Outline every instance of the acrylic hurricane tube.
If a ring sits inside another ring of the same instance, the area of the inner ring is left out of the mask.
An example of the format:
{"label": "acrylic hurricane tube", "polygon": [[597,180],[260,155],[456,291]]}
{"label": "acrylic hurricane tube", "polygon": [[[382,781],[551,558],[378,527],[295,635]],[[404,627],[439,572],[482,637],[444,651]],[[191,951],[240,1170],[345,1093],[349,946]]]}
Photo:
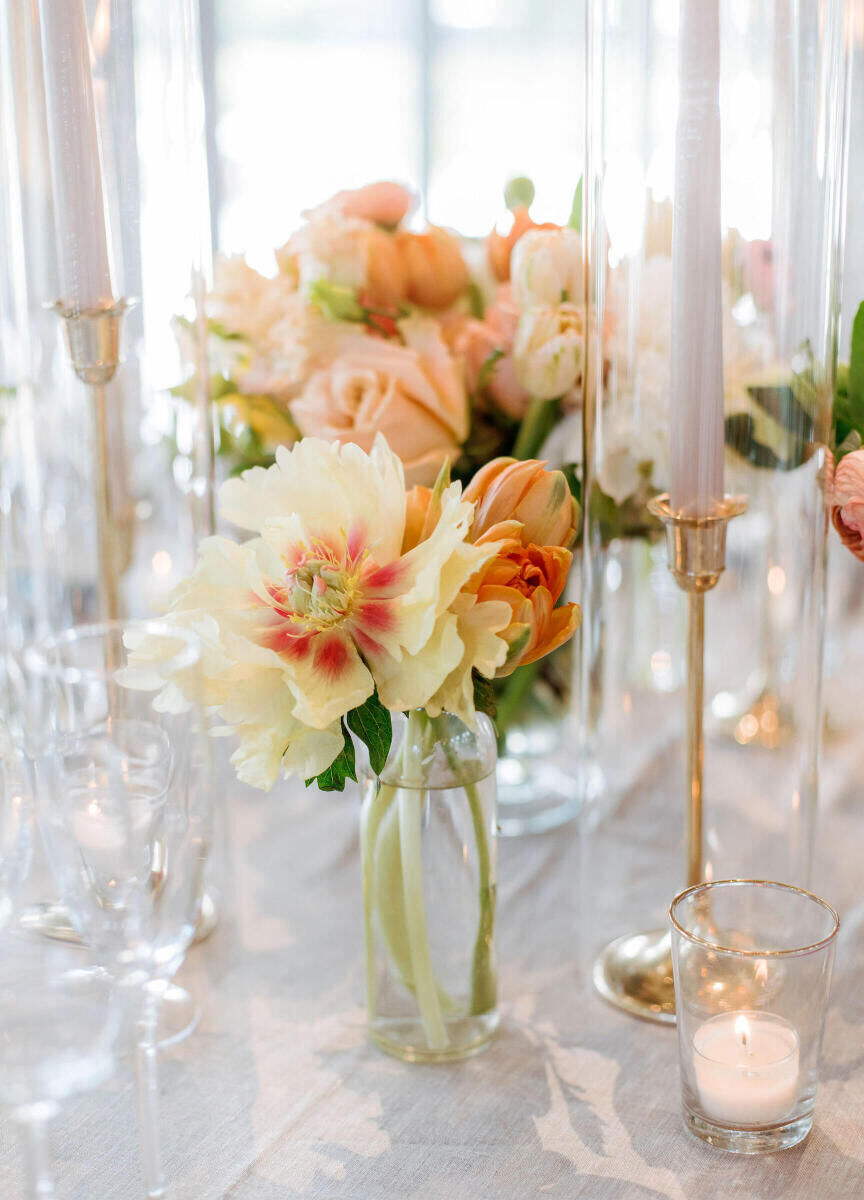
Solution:
{"label": "acrylic hurricane tube", "polygon": [[[115,616],[152,616],[172,586],[193,566],[198,541],[211,531],[212,440],[203,300],[211,269],[200,45],[195,0],[107,4],[86,0],[3,1],[0,5],[0,187],[0,427],[3,499],[0,520],[0,586],[4,600],[1,639],[7,686],[0,701],[16,733],[22,715],[20,659],[26,644],[60,628]],[[176,1014],[176,1028],[160,1030],[162,1038],[187,1027],[193,1011],[183,1004],[164,1009]],[[40,928],[64,923],[51,905],[32,913]]]}
{"label": "acrylic hurricane tube", "polygon": [[147,615],[193,561],[197,540],[209,531],[212,438],[206,389],[203,295],[210,271],[210,244],[197,5],[191,0],[107,5],[86,0],[41,0],[31,5],[5,0],[0,9],[0,169],[6,202],[0,211],[0,387],[3,409],[3,547],[9,649],[15,653],[28,639],[77,620],[122,614]]}
{"label": "acrylic hurricane tube", "polygon": [[[705,601],[705,771],[706,871],[711,875],[755,875],[806,884],[813,854],[820,736],[826,501],[830,457],[846,118],[845,4],[778,0],[766,5],[719,5],[719,198],[714,197],[719,223],[722,327],[723,491],[747,497],[747,512],[729,523],[725,573]],[[596,2],[589,7],[590,113],[587,213],[591,305],[588,379],[593,383],[585,408],[581,677],[583,787],[596,815],[633,836],[681,835],[685,800],[684,717],[686,597],[668,573],[661,529],[646,503],[673,483],[671,453],[672,329],[683,286],[673,258],[673,200],[681,178],[676,174],[681,42],[687,31],[679,4]],[[630,914],[609,912],[595,945],[652,909],[659,928],[671,881],[646,865],[629,895]],[[603,871],[602,837],[591,860]],[[696,162],[710,140],[700,134]]]}

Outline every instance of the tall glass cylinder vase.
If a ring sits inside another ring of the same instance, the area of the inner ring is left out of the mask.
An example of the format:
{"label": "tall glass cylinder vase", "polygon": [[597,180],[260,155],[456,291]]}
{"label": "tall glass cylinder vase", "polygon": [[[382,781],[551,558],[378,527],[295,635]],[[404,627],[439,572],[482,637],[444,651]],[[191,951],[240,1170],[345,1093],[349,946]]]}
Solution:
{"label": "tall glass cylinder vase", "polygon": [[0,211],[0,398],[2,406],[2,535],[8,648],[14,653],[31,638],[77,621],[154,612],[161,598],[192,564],[198,539],[210,531],[212,447],[203,299],[210,272],[210,235],[197,5],[193,0],[170,0],[163,4],[46,0],[27,5],[5,0],[0,7],[0,169],[4,201]]}
{"label": "tall glass cylinder vase", "polygon": [[[102,2],[98,0],[3,0],[0,4],[0,419],[0,555],[4,699],[14,725],[21,722],[21,652],[29,642],[72,625],[130,616],[153,616],[174,584],[192,568],[199,539],[212,531],[213,440],[204,299],[212,268],[197,0]],[[40,930],[63,933],[67,927],[51,905],[32,914]],[[214,896],[205,894],[200,933],[212,927]],[[188,1026],[189,1013],[178,1017],[178,1029]]]}
{"label": "tall glass cylinder vase", "polygon": [[[767,4],[712,5],[719,10],[724,393],[726,430],[725,491],[747,496],[747,512],[729,524],[725,574],[706,600],[705,802],[708,877],[746,875],[807,885],[813,859],[819,764],[827,489],[830,477],[845,155],[848,35],[845,4],[828,0],[774,0]],[[675,853],[684,826],[684,598],[666,570],[659,526],[646,510],[647,499],[669,487],[669,382],[673,274],[671,259],[679,59],[679,5],[641,0],[591,0],[589,21],[590,115],[587,208],[591,302],[583,463],[584,512],[583,611],[580,696],[584,788],[617,836],[630,836],[643,861],[652,845]],[[658,921],[683,871],[648,870],[635,873],[630,918],[656,910]]]}

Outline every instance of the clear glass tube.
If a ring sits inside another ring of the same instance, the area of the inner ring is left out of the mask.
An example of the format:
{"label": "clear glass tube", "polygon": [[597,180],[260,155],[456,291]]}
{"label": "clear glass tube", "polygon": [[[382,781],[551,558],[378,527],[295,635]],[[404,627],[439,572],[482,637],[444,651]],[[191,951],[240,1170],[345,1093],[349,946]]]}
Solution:
{"label": "clear glass tube", "polygon": [[498,1025],[495,927],[497,867],[494,734],[488,718],[479,715],[476,733],[448,714],[432,720],[419,710],[397,724],[392,752],[380,778],[365,774],[361,823],[369,1033],[373,1041],[388,1052],[409,1061],[447,1061],[462,1058],[485,1047]]}
{"label": "clear glass tube", "polygon": [[819,1061],[839,919],[829,904],[810,893],[774,882],[734,880],[699,885],[680,894],[670,908],[684,1124],[694,1133],[714,1146],[741,1153],[765,1153],[795,1145],[806,1137],[812,1125],[818,1079]]}
{"label": "clear glass tube", "polygon": [[[729,524],[725,574],[706,598],[705,804],[711,875],[763,875],[807,885],[813,857],[822,712],[820,691],[825,593],[826,506],[836,353],[847,121],[848,44],[843,4],[775,0],[770,5],[720,5],[721,229],[726,493],[746,495],[747,512]],[[640,788],[646,768],[682,746],[685,598],[663,571],[659,524],[645,509],[649,498],[669,488],[672,243],[679,34],[677,5],[591,0],[589,34],[590,81],[587,224],[592,309],[583,447],[584,525],[580,701],[584,792],[606,811]],[[683,813],[686,781],[682,765],[675,790],[665,789],[666,805]],[[738,771],[760,781],[758,810],[745,786],[728,787]]]}

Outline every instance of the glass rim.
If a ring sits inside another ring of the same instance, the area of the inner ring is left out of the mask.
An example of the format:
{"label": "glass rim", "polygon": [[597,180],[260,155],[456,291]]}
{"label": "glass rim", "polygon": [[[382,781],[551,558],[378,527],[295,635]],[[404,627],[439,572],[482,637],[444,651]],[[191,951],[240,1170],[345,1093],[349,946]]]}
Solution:
{"label": "glass rim", "polygon": [[[714,952],[749,958],[784,958],[800,956],[818,951],[833,942],[837,935],[840,925],[839,915],[829,903],[814,893],[794,885],[768,880],[733,878],[724,880],[706,881],[690,886],[674,897],[669,909],[669,918],[674,928],[691,943],[707,948]],[[713,888],[742,887],[769,888],[802,896],[824,909],[832,918],[832,929],[825,936],[810,944],[783,949],[739,949],[696,935],[684,927],[675,915],[675,908],[687,898],[701,891],[710,892]]]}
{"label": "glass rim", "polygon": [[160,673],[169,673],[193,667],[201,661],[202,645],[200,637],[192,630],[174,625],[158,619],[132,618],[100,621],[71,626],[51,633],[27,645],[22,656],[25,667],[31,673],[41,678],[58,680],[65,684],[74,684],[103,678],[103,672],[86,666],[55,664],[50,661],[49,653],[81,643],[88,639],[129,631],[138,631],[159,637],[172,638],[183,645],[176,653],[156,664]]}

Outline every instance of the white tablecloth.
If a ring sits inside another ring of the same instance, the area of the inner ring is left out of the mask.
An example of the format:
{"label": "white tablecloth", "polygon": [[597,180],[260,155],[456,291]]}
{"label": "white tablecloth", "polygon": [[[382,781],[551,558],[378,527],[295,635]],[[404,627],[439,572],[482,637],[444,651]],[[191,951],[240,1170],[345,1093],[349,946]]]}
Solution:
{"label": "white tablecloth", "polygon": [[[631,1019],[602,1004],[587,984],[590,955],[602,932],[627,932],[661,915],[660,898],[674,891],[681,874],[680,817],[671,780],[680,774],[680,748],[670,744],[640,776],[615,814],[588,837],[576,825],[542,837],[501,843],[500,916],[503,1021],[499,1035],[488,1051],[465,1063],[443,1067],[404,1066],[368,1045],[364,1034],[362,941],[356,795],[327,796],[284,785],[268,797],[241,790],[226,774],[228,830],[227,876],[221,924],[209,942],[192,950],[180,978],[197,995],[205,1013],[195,1036],[162,1056],[163,1138],[172,1199],[284,1200],[294,1196],[347,1200],[532,1200],[536,1197],[585,1197],[591,1200],[771,1200],[864,1197],[864,911],[862,755],[851,737],[830,749],[824,774],[820,884],[843,918],[815,1126],[803,1146],[766,1158],[741,1158],[710,1150],[681,1127],[675,1031]],[[61,1198],[117,1200],[141,1196],[133,1094],[127,1071],[95,1095],[72,1101],[55,1124],[54,1139]],[[8,1120],[0,1124],[0,1197],[12,1200],[20,1185],[17,1148]],[[738,774],[729,792],[743,795],[759,764],[737,748],[728,752]]]}

